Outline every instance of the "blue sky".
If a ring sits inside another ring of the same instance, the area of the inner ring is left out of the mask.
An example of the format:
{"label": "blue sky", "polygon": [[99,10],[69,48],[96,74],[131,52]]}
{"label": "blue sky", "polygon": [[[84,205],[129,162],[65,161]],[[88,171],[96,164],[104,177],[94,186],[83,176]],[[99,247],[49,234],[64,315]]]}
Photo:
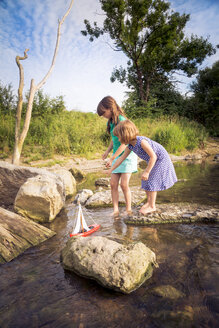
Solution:
{"label": "blue sky", "polygon": [[[44,86],[43,91],[53,97],[63,95],[68,110],[75,110],[95,112],[97,104],[105,95],[112,95],[120,105],[124,99],[126,87],[117,82],[111,84],[110,79],[113,68],[121,65],[126,66],[127,58],[120,52],[113,52],[103,39],[98,39],[92,43],[79,32],[84,28],[83,20],[87,19],[91,22],[97,21],[101,24],[102,19],[99,0],[75,0],[71,11],[62,28],[62,35],[55,68]],[[37,84],[45,76],[50,66],[55,44],[58,19],[62,17],[69,5],[71,0],[0,0],[0,79],[3,85],[11,83],[16,93],[19,81],[19,72],[15,60],[16,55],[22,56],[25,49],[29,47],[28,58],[22,62],[24,68],[25,82],[25,90],[28,90],[32,77]],[[215,0],[170,0],[172,9],[181,13],[190,14],[190,19],[185,31],[189,37],[192,33],[200,36],[209,37],[209,41],[215,45],[219,43],[219,2]],[[182,83],[178,84],[179,91],[187,92],[191,79],[180,77]],[[219,50],[217,54],[206,59],[201,68],[211,66],[219,57]]]}

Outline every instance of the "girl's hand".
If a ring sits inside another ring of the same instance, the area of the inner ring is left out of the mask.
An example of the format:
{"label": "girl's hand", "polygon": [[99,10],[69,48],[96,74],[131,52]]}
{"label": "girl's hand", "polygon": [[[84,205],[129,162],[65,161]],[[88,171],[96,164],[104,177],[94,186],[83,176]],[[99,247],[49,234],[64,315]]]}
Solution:
{"label": "girl's hand", "polygon": [[113,160],[111,158],[106,162],[105,166],[108,168],[110,168],[112,165]]}
{"label": "girl's hand", "polygon": [[108,155],[108,151],[104,151],[106,152],[102,155],[102,159],[105,160],[106,159]]}
{"label": "girl's hand", "polygon": [[146,171],[144,171],[141,177],[141,179],[147,181],[149,177],[149,173]]}

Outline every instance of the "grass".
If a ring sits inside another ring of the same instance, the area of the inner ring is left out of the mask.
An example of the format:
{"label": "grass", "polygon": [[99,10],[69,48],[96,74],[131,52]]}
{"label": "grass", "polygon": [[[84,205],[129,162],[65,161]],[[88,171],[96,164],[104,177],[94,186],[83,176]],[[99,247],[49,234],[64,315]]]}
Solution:
{"label": "grass", "polygon": [[[65,111],[56,115],[47,115],[45,118],[39,117],[32,118],[28,134],[23,147],[22,156],[28,162],[52,158],[56,155],[69,156],[75,155],[85,157],[88,159],[94,159],[106,150],[110,141],[110,137],[106,132],[106,120],[93,113],[85,113],[73,111],[70,112]],[[180,117],[176,116],[172,117],[162,117],[154,119],[148,118],[141,118],[133,120],[136,125],[139,129],[140,134],[148,137],[162,144],[170,153],[177,154],[185,150],[193,150],[203,145],[208,136],[204,127],[196,123]],[[15,118],[9,115],[4,115],[2,119],[0,127],[0,158],[3,159],[11,155],[13,151]]]}

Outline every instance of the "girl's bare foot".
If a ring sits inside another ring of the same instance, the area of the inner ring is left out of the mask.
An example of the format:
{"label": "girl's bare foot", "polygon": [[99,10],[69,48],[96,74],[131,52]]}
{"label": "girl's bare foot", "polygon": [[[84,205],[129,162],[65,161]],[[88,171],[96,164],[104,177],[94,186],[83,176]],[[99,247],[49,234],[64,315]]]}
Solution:
{"label": "girl's bare foot", "polygon": [[115,218],[113,219],[118,219],[120,214],[119,215],[119,211],[113,211],[113,214],[112,212],[111,217]]}
{"label": "girl's bare foot", "polygon": [[145,209],[148,207],[149,207],[149,203],[147,203],[143,205],[140,210]]}
{"label": "girl's bare foot", "polygon": [[122,213],[123,215],[123,217],[129,217],[133,215],[133,214],[132,210],[127,210]]}
{"label": "girl's bare foot", "polygon": [[139,211],[139,213],[146,215],[147,214],[154,212],[156,212],[156,207],[151,207],[149,206],[145,207],[143,205]]}

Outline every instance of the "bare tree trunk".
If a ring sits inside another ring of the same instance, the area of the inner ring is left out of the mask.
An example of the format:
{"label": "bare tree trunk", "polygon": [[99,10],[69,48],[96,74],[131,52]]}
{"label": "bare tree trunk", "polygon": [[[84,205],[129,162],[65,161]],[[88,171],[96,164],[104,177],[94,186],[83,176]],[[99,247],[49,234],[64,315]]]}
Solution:
{"label": "bare tree trunk", "polygon": [[19,68],[20,76],[20,80],[18,92],[18,100],[16,117],[15,138],[14,150],[13,154],[12,163],[18,165],[19,165],[21,153],[23,146],[23,144],[28,132],[32,113],[32,107],[35,93],[46,83],[46,81],[51,74],[54,67],[59,47],[60,40],[61,34],[61,27],[71,10],[74,0],[71,0],[70,6],[63,17],[58,23],[57,35],[56,44],[52,61],[51,65],[46,75],[38,85],[35,86],[34,79],[31,80],[30,91],[28,99],[28,102],[26,114],[22,131],[20,133],[21,116],[23,101],[23,97],[24,75],[23,68],[19,60],[23,60],[27,58],[27,53],[28,49],[26,49],[24,53],[24,57],[16,56],[16,62]]}

